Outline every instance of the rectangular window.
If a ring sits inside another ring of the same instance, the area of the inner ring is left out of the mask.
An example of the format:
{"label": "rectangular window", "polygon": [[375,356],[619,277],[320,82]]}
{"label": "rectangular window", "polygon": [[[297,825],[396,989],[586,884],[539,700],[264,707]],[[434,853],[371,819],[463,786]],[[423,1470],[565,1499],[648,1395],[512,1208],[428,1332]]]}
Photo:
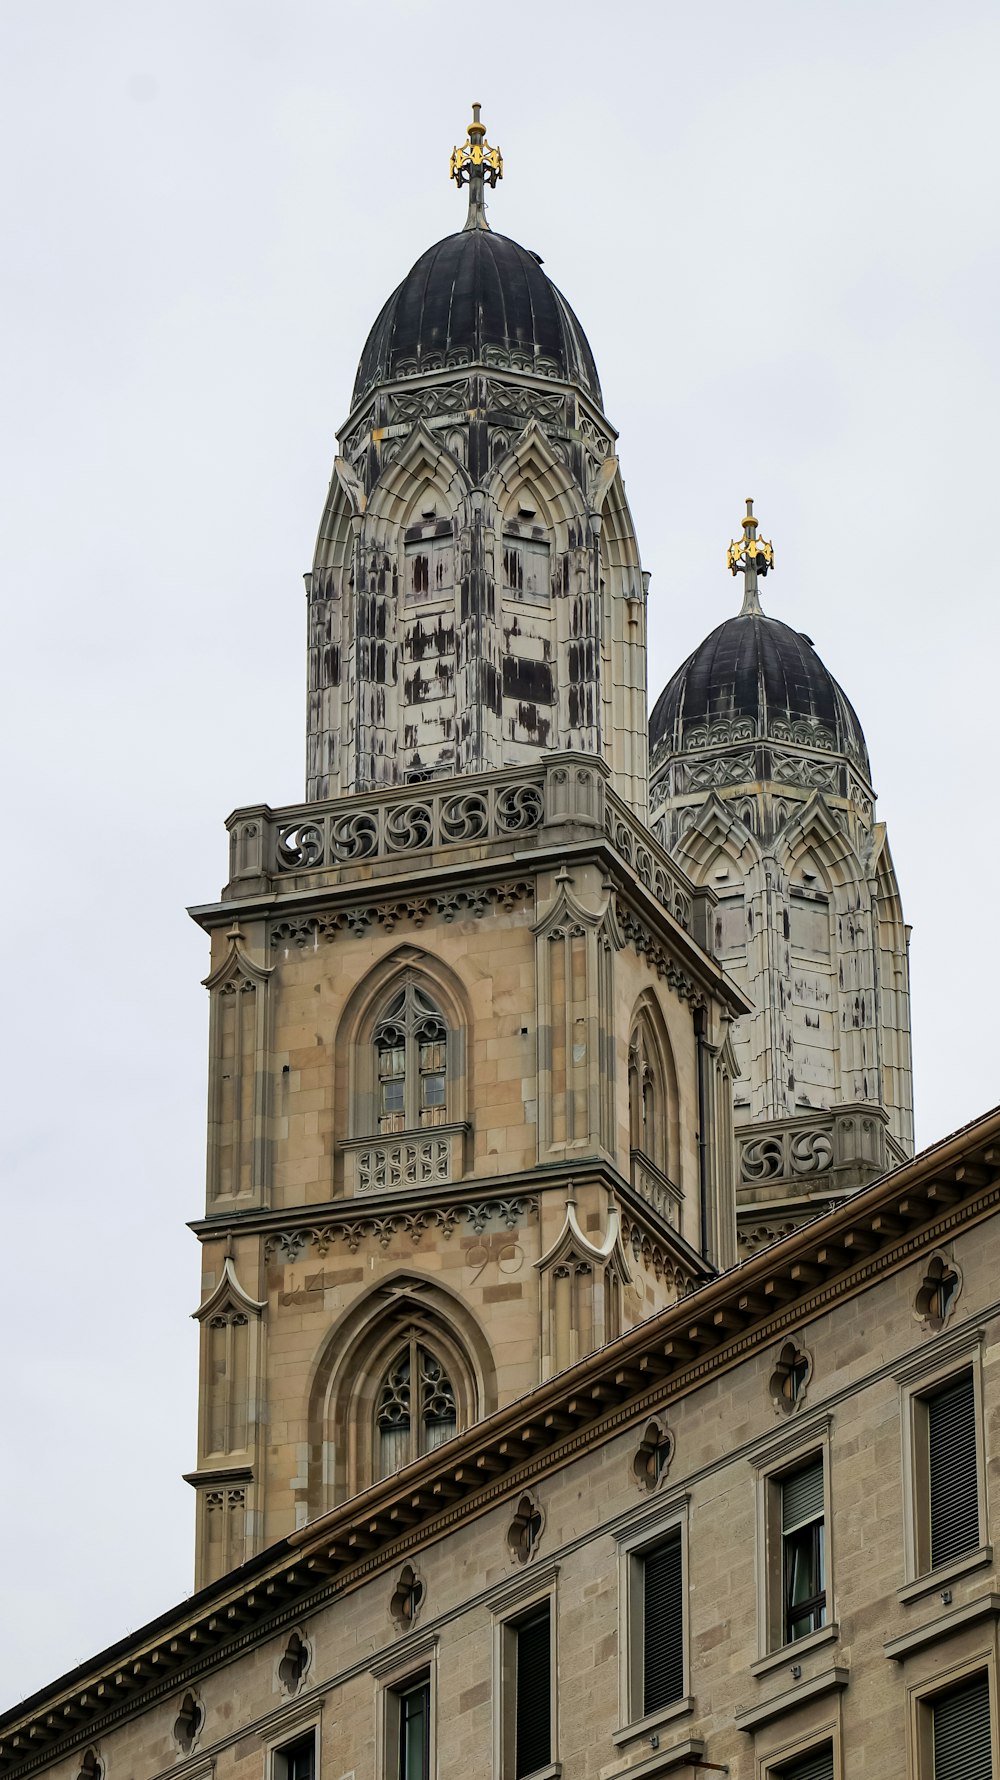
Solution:
{"label": "rectangular window", "polygon": [[817,1454],[800,1468],[780,1478],[782,1590],[783,1608],[783,1642],[789,1643],[821,1628],[827,1620],[823,1457]]}
{"label": "rectangular window", "polygon": [[768,1770],[768,1780],[834,1780],[834,1755],[832,1743],[826,1743],[799,1756],[788,1763]]}
{"label": "rectangular window", "polygon": [[550,1773],[558,1760],[558,1690],[556,1582],[558,1567],[550,1565],[512,1580],[494,1592],[490,1602],[493,1619],[493,1773],[496,1780],[523,1780]]}
{"label": "rectangular window", "polygon": [[640,1717],[648,1716],[680,1700],[684,1695],[684,1649],[683,1574],[681,1533],[679,1527],[661,1546],[635,1559],[636,1578],[642,1594],[641,1625],[641,1688]]}
{"label": "rectangular window", "polygon": [[658,1505],[660,1513],[626,1531],[619,1541],[619,1689],[621,1724],[612,1734],[619,1746],[632,1739],[640,1728],[659,1728],[659,1720],[676,1717],[691,1709],[687,1635],[687,1536],[688,1498],[686,1492]]}
{"label": "rectangular window", "polygon": [[926,1780],[993,1780],[989,1675],[984,1671],[955,1688],[931,1699],[928,1707],[931,1737],[931,1768]]}
{"label": "rectangular window", "polygon": [[398,1693],[398,1766],[396,1780],[429,1780],[430,1768],[430,1684],[428,1676]]}
{"label": "rectangular window", "polygon": [[551,1763],[551,1649],[550,1606],[547,1601],[543,1606],[512,1626],[515,1704],[513,1780],[523,1780]]}
{"label": "rectangular window", "polygon": [[446,1122],[446,1047],[444,1042],[435,1041],[421,1044],[419,1049],[420,1097],[419,1117],[421,1126],[430,1126]]}
{"label": "rectangular window", "polygon": [[378,1056],[379,1094],[379,1132],[386,1135],[405,1129],[405,1049],[400,1046],[380,1050]]}
{"label": "rectangular window", "polygon": [[503,543],[503,579],[505,592],[515,598],[538,602],[547,601],[550,595],[549,580],[549,546],[546,541],[528,538],[505,536]]}
{"label": "rectangular window", "polygon": [[274,1751],[273,1768],[274,1780],[315,1780],[315,1732],[311,1729],[308,1733]]}
{"label": "rectangular window", "polygon": [[980,1542],[975,1389],[973,1374],[970,1368],[918,1401],[924,1424],[928,1521],[925,1552],[932,1570],[977,1549]]}
{"label": "rectangular window", "polygon": [[438,537],[430,536],[407,542],[405,546],[405,597],[408,604],[423,604],[452,596],[454,581],[454,545],[450,529],[447,535]]}

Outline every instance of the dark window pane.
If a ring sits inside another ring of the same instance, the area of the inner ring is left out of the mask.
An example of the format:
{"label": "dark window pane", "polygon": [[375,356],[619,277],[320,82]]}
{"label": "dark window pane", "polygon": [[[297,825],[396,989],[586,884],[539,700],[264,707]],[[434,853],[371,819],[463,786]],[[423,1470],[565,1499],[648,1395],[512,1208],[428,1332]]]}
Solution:
{"label": "dark window pane", "polygon": [[974,1380],[970,1370],[927,1399],[931,1544],[931,1565],[932,1569],[977,1548],[980,1541],[979,1522]]}
{"label": "dark window pane", "polygon": [[681,1543],[679,1532],[657,1550],[648,1554],[642,1561],[643,1611],[643,1679],[642,1712],[647,1715],[683,1697],[684,1666],[683,1591]]}
{"label": "dark window pane", "polygon": [[430,1689],[427,1681],[401,1694],[399,1704],[400,1728],[399,1780],[428,1780],[430,1765]]}
{"label": "dark window pane", "polygon": [[993,1773],[991,1747],[989,1685],[988,1674],[983,1672],[970,1681],[935,1700],[932,1705],[933,1743],[933,1780],[992,1780]]}
{"label": "dark window pane", "polygon": [[521,1780],[549,1765],[551,1758],[550,1610],[547,1605],[542,1611],[515,1628],[515,1780]]}

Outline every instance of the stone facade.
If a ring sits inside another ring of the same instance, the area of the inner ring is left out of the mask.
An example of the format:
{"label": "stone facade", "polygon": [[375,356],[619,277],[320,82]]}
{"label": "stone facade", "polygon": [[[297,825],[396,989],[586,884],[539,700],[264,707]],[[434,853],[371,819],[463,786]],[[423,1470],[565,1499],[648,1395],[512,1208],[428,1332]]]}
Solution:
{"label": "stone facade", "polygon": [[[994,1558],[1000,1382],[996,1343],[1000,1121],[996,1112],[727,1275],[711,1282],[408,1469],[326,1515],[0,1721],[0,1759],[5,1775],[218,1776],[220,1780],[282,1780],[305,1738],[317,1775],[398,1776],[398,1704],[410,1685],[429,1686],[434,1773],[497,1777],[516,1773],[508,1706],[518,1687],[511,1640],[529,1615],[547,1607],[552,1653],[550,1769],[592,1780],[726,1771],[736,1780],[780,1780],[799,1759],[829,1751],[828,1773],[936,1780],[927,1737],[937,1709],[983,1678],[995,1702],[1000,1591]],[[920,1544],[921,1495],[927,1482],[916,1434],[924,1408],[956,1379],[970,1385],[972,1520],[959,1555],[933,1567]],[[772,1584],[782,1565],[781,1490],[806,1462],[820,1465],[826,1554],[821,1625],[790,1640]],[[679,1538],[684,1580],[677,1696],[651,1714],[643,1709],[637,1600],[646,1557]],[[997,1773],[970,1749],[965,1774]],[[987,1733],[996,1765],[996,1709]]]}
{"label": "stone facade", "polygon": [[[713,922],[713,891],[695,892],[611,789],[609,768],[589,755],[548,755],[543,766],[307,805],[300,811],[241,810],[230,820],[232,877],[219,903],[193,911],[212,938],[208,1193],[203,1222],[202,1379],[197,1470],[199,1582],[210,1579],[375,1480],[374,1421],[381,1378],[411,1326],[447,1364],[459,1429],[507,1404],[735,1260],[729,1023],[744,1003],[699,940]],[[441,1104],[386,1120],[379,1109],[379,1024],[387,1008],[412,989],[441,1021]]]}

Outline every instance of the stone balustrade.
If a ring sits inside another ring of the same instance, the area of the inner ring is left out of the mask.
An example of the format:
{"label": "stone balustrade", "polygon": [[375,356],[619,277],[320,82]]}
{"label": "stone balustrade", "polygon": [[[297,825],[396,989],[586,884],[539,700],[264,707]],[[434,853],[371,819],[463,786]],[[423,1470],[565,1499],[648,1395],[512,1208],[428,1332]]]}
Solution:
{"label": "stone balustrade", "polygon": [[550,754],[535,766],[460,777],[451,777],[276,810],[263,806],[238,811],[230,819],[230,880],[223,895],[228,901],[280,889],[309,889],[350,877],[387,875],[403,860],[418,866],[485,859],[579,838],[584,832],[603,833],[612,848],[678,923],[701,940],[709,921],[697,919],[696,903],[712,898],[711,891],[695,891],[653,835],[607,784],[608,768],[584,755]]}
{"label": "stone balustrade", "polygon": [[753,1123],[736,1129],[739,1168],[738,1187],[740,1202],[754,1202],[785,1195],[803,1195],[815,1189],[824,1194],[850,1191],[867,1183],[894,1165],[895,1155],[887,1130],[887,1113],[875,1105],[863,1103],[803,1114],[790,1119]]}

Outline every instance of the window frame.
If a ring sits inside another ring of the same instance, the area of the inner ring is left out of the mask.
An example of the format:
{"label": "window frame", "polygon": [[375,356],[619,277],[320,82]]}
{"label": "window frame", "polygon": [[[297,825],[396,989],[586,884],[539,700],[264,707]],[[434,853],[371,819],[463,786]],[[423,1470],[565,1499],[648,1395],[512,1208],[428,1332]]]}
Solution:
{"label": "window frame", "polygon": [[[916,1599],[972,1569],[991,1563],[993,1554],[988,1534],[987,1470],[985,1456],[982,1362],[983,1330],[966,1328],[937,1340],[934,1352],[925,1352],[895,1375],[899,1384],[902,1457],[904,1558],[904,1580],[896,1595],[901,1601]],[[971,1372],[974,1392],[978,1523],[978,1545],[932,1570],[930,1563],[931,1539],[929,1453],[926,1435],[927,1405],[932,1397],[965,1372]]]}
{"label": "window frame", "polygon": [[289,1780],[287,1760],[288,1752],[311,1737],[313,1749],[313,1765],[312,1780],[321,1780],[322,1736],[322,1700],[308,1705],[298,1704],[285,1710],[273,1723],[265,1742],[265,1780]]}
{"label": "window frame", "polygon": [[[506,520],[503,526],[500,539],[500,584],[502,596],[521,605],[535,606],[545,609],[551,607],[552,543],[548,528],[534,526],[524,530],[518,529],[521,522]],[[544,566],[545,589],[541,592],[525,592],[524,587],[525,571],[528,560]],[[509,554],[515,550],[519,555],[520,587],[509,580]],[[539,537],[531,534],[542,529],[546,535]]]}
{"label": "window frame", "polygon": [[497,1591],[491,1601],[493,1620],[493,1773],[497,1780],[516,1780],[516,1631],[544,1606],[548,1609],[550,1662],[549,1681],[550,1735],[549,1764],[531,1773],[525,1780],[552,1780],[562,1772],[558,1746],[559,1704],[557,1565],[551,1565]]}
{"label": "window frame", "polygon": [[437,1681],[439,1640],[436,1632],[405,1636],[405,1647],[396,1649],[372,1666],[376,1687],[376,1773],[380,1780],[402,1780],[400,1738],[401,1725],[400,1704],[407,1694],[419,1686],[426,1685],[428,1691],[427,1780],[432,1780],[437,1772]]}
{"label": "window frame", "polygon": [[791,1740],[764,1755],[758,1755],[756,1765],[756,1780],[784,1780],[789,1767],[818,1752],[826,1745],[831,1746],[833,1780],[840,1780],[843,1773],[840,1726],[839,1716],[800,1732]]}
{"label": "window frame", "polygon": [[[691,1693],[689,1538],[690,1493],[686,1491],[657,1502],[655,1514],[646,1513],[617,1537],[619,1568],[619,1726],[612,1734],[612,1741],[618,1745],[655,1731],[657,1727],[693,1711],[694,1701]],[[679,1537],[681,1561],[683,1679],[681,1693],[677,1699],[646,1713],[644,1707],[644,1561],[675,1536]]]}
{"label": "window frame", "polygon": [[[453,523],[435,519],[405,530],[402,553],[403,610],[412,615],[437,608],[444,609],[454,605],[456,581],[456,544]],[[427,586],[420,589],[415,586],[416,576],[413,566],[422,555],[426,560]],[[451,571],[450,580],[439,584],[435,565],[446,560]]]}
{"label": "window frame", "polygon": [[[421,984],[408,980],[395,988],[383,1001],[372,1027],[374,1094],[374,1136],[385,1143],[413,1134],[423,1137],[449,1124],[449,1088],[453,1078],[451,1033],[446,1016]],[[402,1103],[398,1112],[382,1110],[383,1083],[396,1080],[401,1083]],[[423,1081],[433,1079],[443,1081],[443,1094],[439,1103],[424,1103]],[[423,1022],[437,1019],[443,1030],[443,1038],[421,1041],[419,1028]],[[383,1072],[382,1057],[396,1054],[402,1050],[402,1069],[399,1076]],[[437,1045],[443,1054],[440,1066],[424,1068],[424,1055],[426,1045]],[[403,1044],[389,1046],[380,1042],[380,1033],[397,1026],[403,1037]],[[393,1016],[389,1010],[401,999],[402,1007],[398,1016]],[[383,1121],[397,1116],[402,1120],[400,1124],[383,1126]],[[420,1009],[416,999],[419,995],[429,1005]],[[424,1120],[424,1113],[441,1115]]]}
{"label": "window frame", "polygon": [[992,1644],[947,1669],[908,1688],[908,1707],[909,1771],[914,1780],[934,1780],[933,1711],[934,1703],[985,1672],[988,1680],[992,1765],[993,1774],[1000,1772],[1000,1726],[998,1722],[998,1696],[995,1653]]}
{"label": "window frame", "polygon": [[[839,1638],[834,1582],[835,1566],[830,1439],[832,1419],[829,1415],[798,1426],[793,1434],[769,1443],[750,1458],[756,1472],[757,1496],[756,1561],[759,1659],[751,1665],[751,1674],[762,1673],[784,1660],[797,1660],[800,1652]],[[823,1461],[823,1516],[825,1559],[825,1622],[818,1628],[790,1641],[785,1639],[784,1536],[782,1529],[782,1482],[818,1455]]]}

